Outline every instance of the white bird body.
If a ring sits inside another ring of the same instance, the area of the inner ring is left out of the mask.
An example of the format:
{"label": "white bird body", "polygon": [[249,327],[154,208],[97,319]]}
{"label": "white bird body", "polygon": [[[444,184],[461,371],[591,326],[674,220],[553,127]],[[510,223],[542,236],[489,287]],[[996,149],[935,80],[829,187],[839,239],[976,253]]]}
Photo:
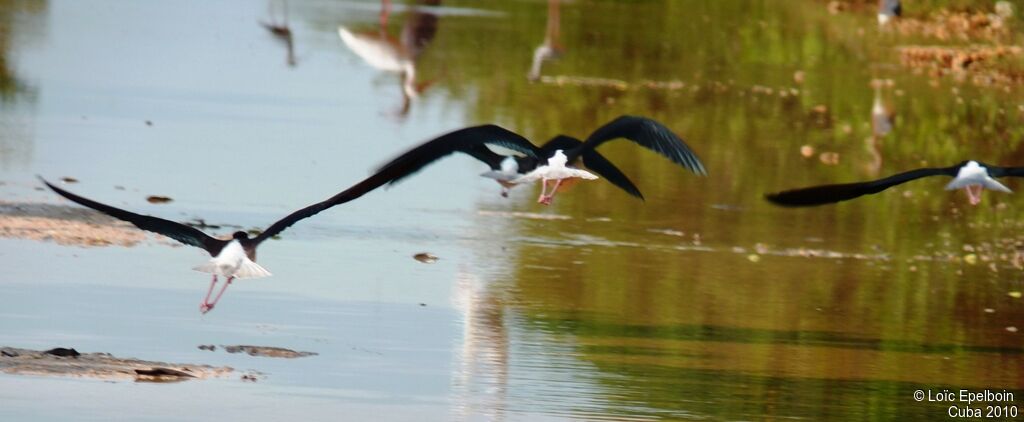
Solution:
{"label": "white bird body", "polygon": [[1010,189],[991,177],[985,167],[974,161],[969,161],[966,165],[962,166],[958,171],[954,179],[944,188],[947,190],[954,190],[962,188],[968,193],[969,202],[973,205],[980,204],[982,191],[987,188],[993,190],[1008,193],[1013,193]]}
{"label": "white bird body", "polygon": [[556,150],[553,156],[548,159],[548,163],[535,169],[529,173],[511,181],[516,184],[531,182],[540,179],[545,181],[554,180],[560,180],[572,178],[580,178],[588,180],[595,180],[599,177],[587,171],[566,166],[568,159],[562,150]]}
{"label": "white bird body", "polygon": [[1012,194],[1012,190],[991,177],[986,168],[973,161],[969,161],[967,164],[960,168],[956,176],[945,188],[947,190],[954,190],[971,186],[980,186],[989,189]]}
{"label": "white bird body", "polygon": [[882,101],[880,94],[875,96],[872,107],[872,112],[871,110],[872,115],[884,115],[888,113]]}
{"label": "white bird body", "polygon": [[238,240],[232,240],[222,249],[220,253],[205,263],[193,268],[195,271],[203,272],[226,277],[232,277],[241,279],[246,278],[259,278],[271,276],[272,274],[261,266],[250,260],[241,244]]}
{"label": "white bird body", "polygon": [[338,31],[340,37],[347,47],[371,66],[382,71],[398,73],[402,76],[402,88],[404,95],[410,98],[416,98],[419,94],[416,84],[416,66],[413,56],[396,41],[389,40],[386,36],[355,33],[340,25]]}
{"label": "white bird body", "polygon": [[379,70],[394,72],[404,72],[408,67],[409,61],[402,53],[398,45],[381,36],[368,35],[355,33],[342,26],[337,29],[340,37],[347,47],[371,66]]}
{"label": "white bird body", "polygon": [[481,176],[494,179],[500,183],[507,182],[514,185],[513,181],[521,176],[518,171],[519,167],[514,157],[509,156],[501,161],[500,170],[493,170],[482,173]]}
{"label": "white bird body", "polygon": [[[548,205],[552,202],[553,197],[561,183],[564,179],[579,178],[590,180],[598,179],[599,177],[587,171],[566,166],[568,159],[560,148],[547,160],[547,164],[540,166],[528,173],[509,182],[515,184],[526,183],[541,179],[543,183],[542,191],[537,203]],[[547,190],[549,181],[555,181],[549,194]]]}

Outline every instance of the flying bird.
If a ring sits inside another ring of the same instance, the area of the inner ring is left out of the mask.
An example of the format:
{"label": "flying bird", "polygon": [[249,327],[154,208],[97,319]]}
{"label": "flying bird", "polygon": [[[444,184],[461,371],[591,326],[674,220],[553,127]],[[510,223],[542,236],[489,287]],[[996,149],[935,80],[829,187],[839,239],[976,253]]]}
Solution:
{"label": "flying bird", "polygon": [[[200,248],[208,252],[212,258],[208,261],[192,269],[213,275],[207,294],[200,305],[200,311],[205,314],[215,306],[224,292],[234,279],[257,278],[271,276],[270,272],[256,263],[256,249],[262,242],[277,235],[300,220],[305,219],[334,206],[353,200],[387,183],[396,177],[404,175],[409,172],[406,166],[399,165],[373,175],[345,190],[325,200],[300,209],[279,220],[255,237],[251,237],[244,231],[236,231],[230,239],[220,239],[212,237],[197,229],[184,224],[156,217],[138,214],[94,201],[74,194],[55,186],[40,177],[44,184],[56,193],[71,201],[130,223],[141,229],[166,236],[184,244]],[[218,276],[225,277],[226,282],[212,301],[209,300],[218,281]]]}
{"label": "flying bird", "polygon": [[[141,229],[166,236],[184,244],[201,248],[208,252],[212,258],[208,261],[192,269],[213,275],[207,294],[200,305],[200,311],[204,314],[212,309],[234,279],[258,278],[271,276],[270,272],[255,262],[257,247],[266,240],[278,234],[295,223],[318,213],[338,203],[344,202],[335,197],[309,206],[294,212],[276,222],[254,238],[250,238],[248,232],[236,231],[229,240],[214,238],[197,229],[184,224],[152,216],[138,214],[94,201],[74,194],[60,188],[40,178],[46,186],[61,196],[76,203],[130,223]],[[218,280],[218,276],[226,277],[226,282],[212,302],[210,298]]]}
{"label": "flying bird", "polygon": [[[538,202],[546,205],[550,204],[558,188],[563,180],[573,178],[581,178],[587,180],[594,180],[599,177],[585,170],[577,169],[565,166],[568,160],[562,149],[555,151],[554,155],[548,159],[546,164],[539,166],[529,173],[514,180],[513,183],[517,184],[528,183],[539,179],[543,180],[542,189]],[[548,194],[548,185],[551,180],[555,182]]]}
{"label": "flying bird", "polygon": [[[138,214],[94,201],[74,194],[53,185],[41,177],[42,182],[57,194],[71,201],[130,223],[141,229],[166,236],[184,244],[204,249],[213,257],[205,263],[192,268],[197,271],[213,274],[207,294],[200,305],[200,311],[204,314],[212,309],[234,279],[268,277],[271,273],[256,263],[256,249],[264,241],[277,235],[297,222],[317,214],[334,206],[354,200],[375,189],[398,179],[403,178],[421,169],[423,165],[413,160],[407,160],[400,163],[394,163],[328,199],[297,210],[274,223],[254,238],[244,231],[236,231],[230,239],[218,239],[188,225],[156,217]],[[480,143],[474,141],[473,145],[480,146],[491,144],[530,155],[532,145],[524,138],[496,126],[491,125],[476,128],[476,133],[488,133],[488,127],[492,136]],[[219,277],[226,277],[226,282],[212,301],[210,299]],[[457,141],[448,144],[458,148],[463,147]]]}
{"label": "flying bird", "polygon": [[[608,141],[620,138],[628,139],[641,146],[656,152],[698,175],[706,175],[706,171],[700,160],[685,143],[669,129],[653,119],[634,116],[621,116],[596,130],[584,141],[565,135],[556,136],[539,148],[520,135],[495,125],[487,125],[465,128],[441,136],[418,146],[399,156],[381,167],[382,171],[394,166],[405,166],[410,172],[392,180],[392,185],[437,160],[456,152],[467,154],[488,165],[491,170],[480,174],[485,177],[495,179],[502,187],[502,196],[507,196],[508,190],[517,185],[539,179],[554,180],[557,186],[564,178],[575,177],[591,178],[579,172],[555,170],[561,168],[576,170],[570,167],[581,161],[589,169],[635,197],[643,199],[642,193],[618,168],[597,152],[596,148]],[[548,204],[552,201],[554,193],[546,194],[547,181],[538,202]],[[521,155],[497,153],[486,145],[501,146]],[[546,177],[539,172],[532,177],[523,177],[544,166],[549,166],[545,171],[553,171]],[[559,158],[549,161],[559,155],[564,157],[564,162]],[[589,176],[597,177],[586,171]]]}
{"label": "flying bird", "polygon": [[865,195],[877,193],[894,186],[921,178],[932,176],[944,176],[953,177],[953,180],[946,185],[945,190],[965,189],[970,203],[975,206],[980,203],[982,190],[987,189],[1009,193],[1013,192],[994,178],[1003,177],[1024,177],[1024,167],[1000,167],[972,161],[966,161],[949,167],[939,168],[924,168],[912,170],[876,180],[855,183],[824,185],[767,194],[765,199],[777,205],[793,207],[816,206],[850,200]]}

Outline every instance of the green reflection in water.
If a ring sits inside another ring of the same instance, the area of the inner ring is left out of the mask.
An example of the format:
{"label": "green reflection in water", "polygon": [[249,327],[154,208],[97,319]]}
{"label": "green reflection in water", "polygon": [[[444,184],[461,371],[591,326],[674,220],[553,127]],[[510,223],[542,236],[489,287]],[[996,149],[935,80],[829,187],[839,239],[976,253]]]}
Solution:
{"label": "green reflection in water", "polygon": [[17,108],[25,104],[32,105],[37,101],[38,89],[18,75],[15,56],[16,50],[34,42],[44,31],[45,19],[48,3],[44,0],[0,0],[0,105],[6,112],[0,115],[0,166],[5,167],[24,164],[30,161],[33,133],[26,123],[26,117],[17,112]]}
{"label": "green reflection in water", "polygon": [[[1020,272],[1010,264],[1020,228],[1018,196],[989,194],[981,207],[966,209],[961,196],[941,191],[942,180],[924,180],[848,204],[805,210],[775,209],[760,199],[763,193],[803,185],[873,178],[924,165],[947,165],[969,158],[1004,164],[1019,164],[1024,118],[1019,88],[990,88],[914,73],[900,64],[896,48],[913,44],[942,45],[946,42],[879,33],[872,10],[830,15],[823,2],[736,1],[636,2],[584,1],[551,6],[542,2],[445,2],[450,5],[502,10],[505,19],[442,18],[432,48],[420,61],[421,70],[447,73],[438,83],[448,101],[471,104],[469,122],[496,121],[540,141],[559,133],[581,136],[621,113],[652,115],[681,133],[706,162],[711,177],[699,180],[654,155],[623,143],[602,148],[649,197],[643,204],[602,181],[579,185],[545,211],[570,216],[570,220],[515,220],[506,231],[512,272],[501,296],[524,317],[510,322],[570,344],[578,359],[597,369],[608,411],[618,415],[755,419],[782,417],[925,420],[944,416],[946,406],[914,402],[911,395],[917,388],[1024,388],[1020,336],[1007,327],[1024,328],[1022,303],[1006,294],[1021,289]],[[894,117],[892,131],[875,137],[871,123],[876,95]],[[523,197],[516,210],[538,212],[534,203]],[[536,65],[538,45],[555,51]],[[838,154],[834,164],[823,164],[822,152]],[[872,79],[893,80],[874,90]],[[815,149],[809,158],[800,154],[803,145]]]}
{"label": "green reflection in water", "polygon": [[12,57],[13,51],[17,44],[27,42],[26,35],[30,36],[37,33],[38,28],[33,27],[40,25],[38,16],[45,14],[47,7],[47,2],[38,0],[1,0],[0,5],[0,101],[5,103],[13,101],[22,96],[35,98],[35,88],[25,82],[17,75]]}

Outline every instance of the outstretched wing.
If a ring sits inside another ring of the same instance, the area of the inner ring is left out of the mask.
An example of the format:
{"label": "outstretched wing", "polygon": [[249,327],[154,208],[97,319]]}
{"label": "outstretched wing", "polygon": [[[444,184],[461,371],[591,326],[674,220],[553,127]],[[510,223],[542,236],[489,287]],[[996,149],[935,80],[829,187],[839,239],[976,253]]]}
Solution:
{"label": "outstretched wing", "polygon": [[617,118],[594,131],[587,139],[579,149],[565,152],[570,161],[587,150],[593,150],[605,142],[619,138],[624,138],[666,157],[675,163],[684,167],[696,174],[703,176],[707,174],[705,167],[696,155],[686,143],[665,126],[655,120],[643,117],[625,115]]}
{"label": "outstretched wing", "polygon": [[1024,177],[1024,167],[1002,167],[986,165],[983,165],[987,170],[991,177]]}
{"label": "outstretched wing", "polygon": [[[644,198],[642,194],[629,178],[622,173],[618,168],[594,149],[586,149],[582,151],[580,156],[585,166],[613,184],[631,195],[643,200]],[[583,142],[575,138],[565,135],[559,135],[550,140],[542,146],[540,155],[543,157],[549,157],[553,155],[556,150],[568,151],[581,146]]]}
{"label": "outstretched wing", "polygon": [[[537,159],[538,148],[525,138],[513,132],[496,125],[489,124],[456,130],[424,143],[406,152],[380,167],[377,173],[388,172],[392,175],[392,179],[387,183],[395,183],[421,170],[428,165],[455,152],[460,152],[468,154],[495,168],[494,159],[502,157],[485,148],[485,144],[503,147]],[[500,166],[500,158],[496,161]]]}
{"label": "outstretched wing", "polygon": [[43,183],[57,194],[71,201],[130,223],[141,229],[167,236],[184,244],[201,248],[216,256],[228,241],[213,238],[194,228],[183,224],[160,218],[138,214],[100,203],[71,193],[55,186],[40,177]]}
{"label": "outstretched wing", "polygon": [[864,182],[841,184],[823,185],[768,194],[764,195],[767,200],[777,205],[791,207],[815,206],[844,201],[856,198],[864,195],[877,193],[896,185],[925,177],[943,175],[952,177],[956,175],[959,165],[946,168],[925,168],[913,170],[876,180]]}
{"label": "outstretched wing", "polygon": [[[536,147],[519,135],[495,125],[484,125],[457,130],[420,145],[387,163],[376,173],[345,190],[321,202],[313,204],[292,213],[273,224],[254,239],[257,244],[278,234],[297,222],[330,208],[353,200],[383,185],[396,182],[418,171],[435,161],[454,152],[463,152],[477,158],[491,166],[500,165],[501,156],[490,151],[483,145],[493,144],[536,157]],[[488,158],[488,153],[497,157],[497,164],[489,163],[495,159]]]}

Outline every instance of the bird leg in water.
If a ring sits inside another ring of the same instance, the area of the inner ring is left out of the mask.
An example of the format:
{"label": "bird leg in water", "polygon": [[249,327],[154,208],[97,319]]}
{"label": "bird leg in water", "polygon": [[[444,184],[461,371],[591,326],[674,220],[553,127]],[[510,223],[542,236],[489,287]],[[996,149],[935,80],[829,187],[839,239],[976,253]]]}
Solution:
{"label": "bird leg in water", "polygon": [[509,188],[503,186],[501,192],[501,196],[505,198],[507,198],[509,195]]}
{"label": "bird leg in water", "polygon": [[210,297],[215,286],[217,282],[217,274],[213,274],[211,282],[208,291],[205,297],[200,305],[200,311],[204,314],[214,307],[209,302]]}
{"label": "bird leg in water", "polygon": [[[212,302],[208,301],[209,297],[209,293],[203,303],[200,307],[201,312],[204,314],[212,310],[226,290],[231,284],[234,278],[233,276],[229,276],[217,295]],[[212,293],[213,284],[211,284],[211,291]]]}
{"label": "bird leg in water", "polygon": [[981,196],[984,189],[983,185],[969,185],[964,188],[968,194],[970,205],[978,205],[981,201]]}

